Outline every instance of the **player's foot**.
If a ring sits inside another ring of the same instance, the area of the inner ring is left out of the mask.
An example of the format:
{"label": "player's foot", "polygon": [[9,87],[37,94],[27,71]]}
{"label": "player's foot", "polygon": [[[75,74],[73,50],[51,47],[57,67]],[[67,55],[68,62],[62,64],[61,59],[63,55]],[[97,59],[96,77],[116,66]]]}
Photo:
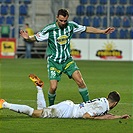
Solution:
{"label": "player's foot", "polygon": [[36,75],[32,74],[30,74],[29,77],[30,78],[33,83],[34,81],[35,86],[38,86],[42,88],[44,86],[44,82],[37,77]]}
{"label": "player's foot", "polygon": [[2,106],[5,101],[4,99],[0,99],[0,109],[4,108]]}

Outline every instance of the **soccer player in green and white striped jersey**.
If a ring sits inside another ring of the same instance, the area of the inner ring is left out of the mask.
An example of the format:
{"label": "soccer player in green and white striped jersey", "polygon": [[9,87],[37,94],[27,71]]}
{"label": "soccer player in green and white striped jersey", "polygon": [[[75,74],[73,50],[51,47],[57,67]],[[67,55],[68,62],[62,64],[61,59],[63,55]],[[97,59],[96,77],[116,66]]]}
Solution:
{"label": "soccer player in green and white striped jersey", "polygon": [[76,64],[71,55],[70,43],[73,33],[80,32],[94,33],[109,34],[113,32],[115,30],[114,27],[110,27],[104,30],[103,30],[88,26],[83,26],[76,23],[72,21],[68,21],[69,16],[69,12],[65,9],[60,9],[58,12],[56,19],[56,21],[46,26],[39,32],[35,35],[33,36],[29,36],[26,32],[22,30],[20,31],[20,35],[25,39],[29,40],[30,41],[41,41],[48,40],[48,44],[46,52],[47,58],[47,62],[48,74],[50,82],[50,86],[48,94],[49,101],[49,105],[53,105],[56,95],[56,91],[59,80],[60,81],[62,73],[64,73],[69,76],[68,77],[73,79],[77,84],[78,86],[79,92],[81,95],[84,102],[88,101],[89,99],[88,89],[83,79],[79,69]]}

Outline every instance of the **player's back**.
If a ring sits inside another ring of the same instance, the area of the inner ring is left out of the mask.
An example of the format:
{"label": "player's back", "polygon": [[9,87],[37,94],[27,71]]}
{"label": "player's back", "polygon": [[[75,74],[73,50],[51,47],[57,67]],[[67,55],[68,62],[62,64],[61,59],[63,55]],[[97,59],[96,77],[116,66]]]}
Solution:
{"label": "player's back", "polygon": [[108,102],[106,98],[99,98],[97,99],[91,100],[85,103],[84,102],[80,104],[76,104],[74,107],[73,116],[75,118],[79,118],[81,117],[86,113],[90,114],[92,116],[97,116],[102,115],[107,112],[109,111],[109,106]]}

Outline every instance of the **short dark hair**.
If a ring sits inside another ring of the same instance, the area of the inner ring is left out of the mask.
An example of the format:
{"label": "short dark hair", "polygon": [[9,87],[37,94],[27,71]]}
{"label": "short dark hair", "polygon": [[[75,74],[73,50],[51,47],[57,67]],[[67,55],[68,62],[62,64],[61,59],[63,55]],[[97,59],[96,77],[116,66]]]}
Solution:
{"label": "short dark hair", "polygon": [[59,10],[58,11],[57,16],[61,15],[65,17],[68,16],[69,16],[69,11],[66,9],[61,9]]}
{"label": "short dark hair", "polygon": [[29,24],[27,23],[24,24],[27,26],[29,26]]}
{"label": "short dark hair", "polygon": [[113,102],[119,102],[120,100],[120,95],[117,91],[113,91],[111,92],[110,92],[107,98],[109,100]]}

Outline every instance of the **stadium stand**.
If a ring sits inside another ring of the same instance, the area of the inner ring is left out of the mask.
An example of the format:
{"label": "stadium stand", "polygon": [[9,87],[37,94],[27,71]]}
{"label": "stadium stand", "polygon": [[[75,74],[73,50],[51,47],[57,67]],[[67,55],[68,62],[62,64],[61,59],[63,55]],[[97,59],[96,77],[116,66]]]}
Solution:
{"label": "stadium stand", "polygon": [[100,4],[104,4],[102,5],[107,4],[107,0],[100,0]]}
{"label": "stadium stand", "polygon": [[98,28],[96,27],[100,27],[101,22],[101,18],[99,17],[94,17],[92,20],[92,26]]}
{"label": "stadium stand", "polygon": [[119,0],[119,4],[125,5],[126,3],[127,5],[127,0]]}
{"label": "stadium stand", "polygon": [[1,28],[1,37],[2,37],[6,38],[10,36],[10,26],[8,25],[2,25]]}
{"label": "stadium stand", "polygon": [[99,34],[99,38],[104,39],[108,38],[107,37],[107,35],[105,34]]}
{"label": "stadium stand", "polygon": [[5,22],[5,17],[4,16],[0,16],[0,25],[4,24]]}
{"label": "stadium stand", "polygon": [[131,26],[131,21],[129,17],[124,17],[122,21],[122,26],[125,28],[130,28]]}
{"label": "stadium stand", "polygon": [[107,26],[107,17],[105,15],[102,20],[102,27],[106,28]]}
{"label": "stadium stand", "polygon": [[128,15],[133,15],[133,5],[129,5],[131,6],[127,6],[126,13]]}
{"label": "stadium stand", "polygon": [[1,15],[7,15],[8,13],[8,5],[1,5]]}
{"label": "stadium stand", "polygon": [[90,34],[89,35],[90,40],[92,38],[93,39],[97,38],[97,35],[92,33]]}
{"label": "stadium stand", "polygon": [[24,4],[31,4],[31,0],[24,0]]}
{"label": "stadium stand", "polygon": [[74,33],[72,37],[75,38],[77,38],[77,34]]}
{"label": "stadium stand", "polygon": [[19,24],[24,24],[24,16],[19,16]]}
{"label": "stadium stand", "polygon": [[88,3],[88,0],[80,0],[80,4],[84,4],[83,5]]}
{"label": "stadium stand", "polygon": [[83,18],[83,25],[87,26],[90,25],[91,25],[91,18],[86,16]]}
{"label": "stadium stand", "polygon": [[28,10],[27,5],[23,5],[25,4],[21,5],[20,4],[19,10],[19,14],[22,15],[28,15]]}
{"label": "stadium stand", "polygon": [[83,5],[79,5],[78,7],[77,5],[76,13],[78,16],[85,15],[85,6]]}
{"label": "stadium stand", "polygon": [[95,6],[91,5],[88,5],[86,9],[86,15],[89,16],[93,16],[95,13]]}
{"label": "stadium stand", "polygon": [[112,5],[110,7],[110,15],[115,15],[115,7],[116,6]]}
{"label": "stadium stand", "polygon": [[[133,18],[131,17],[133,14],[133,0],[110,0],[110,24],[109,26],[113,26],[117,29],[116,33],[114,33],[108,37],[114,38],[121,38],[125,35],[125,37],[123,37],[124,38],[130,39],[132,35],[128,36],[127,37],[125,33],[132,33],[130,32],[132,25],[133,27]],[[86,26],[88,25],[93,26],[97,28],[105,28],[109,25],[107,25],[107,8],[108,1],[106,0],[79,0],[79,4],[81,4],[77,6],[83,6],[81,13],[79,11],[77,16],[75,16],[73,20],[78,23]],[[92,38],[105,38],[108,36],[100,35],[96,35],[96,36],[92,34],[92,35],[89,36]],[[82,36],[74,36],[76,37],[80,37],[82,38],[86,36],[84,35],[80,35]],[[80,20],[75,17],[79,16],[77,17],[80,17]],[[115,36],[116,34],[116,37]]]}
{"label": "stadium stand", "polygon": [[14,26],[14,16],[7,16],[6,19],[6,24],[11,25],[9,26]]}
{"label": "stadium stand", "polygon": [[[34,46],[32,48],[31,55],[32,53],[32,58],[44,58],[45,56],[46,49],[47,45],[47,43],[45,40],[43,45],[38,45],[34,44]],[[25,46],[19,46],[16,51],[16,54],[17,58],[25,58]]]}
{"label": "stadium stand", "polygon": [[112,26],[118,28],[121,26],[121,18],[117,16],[113,17],[112,18]]}
{"label": "stadium stand", "polygon": [[132,4],[133,6],[133,0],[129,0],[129,4]]}
{"label": "stadium stand", "polygon": [[8,4],[12,3],[12,0],[4,0],[5,3]]}
{"label": "stadium stand", "polygon": [[130,32],[130,38],[133,38],[133,29],[131,29]]}
{"label": "stadium stand", "polygon": [[10,24],[8,25],[14,26],[14,16],[7,16],[6,19],[6,24]]}
{"label": "stadium stand", "polygon": [[118,37],[118,30],[116,29],[113,33],[109,34],[110,38],[113,39],[117,39]]}
{"label": "stadium stand", "polygon": [[[14,34],[15,29],[14,25],[15,17],[14,18],[15,14],[15,1],[13,0],[0,0],[0,14],[1,12],[0,21],[0,25],[8,25],[10,27],[10,31],[14,33],[12,33],[11,33],[9,37],[14,37]],[[28,15],[28,10],[30,3],[31,5],[31,0],[19,0],[19,11],[20,15],[19,16],[19,20],[18,20],[20,25],[24,24],[25,20],[25,19]]]}
{"label": "stadium stand", "polygon": [[99,15],[105,15],[106,9],[103,5],[98,5],[96,8],[96,14]]}
{"label": "stadium stand", "polygon": [[126,29],[120,29],[119,35],[120,39],[124,39],[129,38],[128,35],[129,35],[129,31]]}
{"label": "stadium stand", "polygon": [[110,4],[115,5],[116,5],[118,0],[110,0]]}
{"label": "stadium stand", "polygon": [[116,15],[125,15],[125,7],[123,6],[117,6],[116,9]]}
{"label": "stadium stand", "polygon": [[[80,2],[77,3],[79,4],[74,4],[78,6],[72,10],[75,10],[75,16],[71,19],[79,24],[94,26],[98,28],[106,28],[107,26],[107,8],[108,0],[75,0]],[[131,17],[133,14],[133,0],[110,0],[110,26],[112,26],[116,27],[117,30],[118,28],[118,34],[117,38],[121,38],[123,34],[124,36],[122,29],[125,31],[125,29],[127,29],[129,34],[130,34],[131,28],[133,25],[133,18]],[[15,9],[14,0],[0,0],[0,10],[1,14],[0,19],[0,25],[6,24],[10,25],[11,31],[12,33],[14,30],[14,21]],[[19,18],[19,24],[22,25],[24,24],[25,20],[29,14],[29,7],[31,3],[32,5],[32,0],[19,0],[19,9],[20,13]],[[107,36],[100,35],[94,36],[96,35],[89,35],[93,38],[106,38]],[[83,38],[88,36],[85,35],[75,35],[72,37],[76,38],[79,37]],[[14,34],[10,34],[12,38],[13,36],[14,38]],[[129,35],[128,38],[131,38],[131,35]]]}
{"label": "stadium stand", "polygon": [[[15,23],[15,12],[16,8],[15,5],[15,1],[13,0],[0,0],[0,14],[1,12],[0,19],[0,29],[1,37],[8,38],[14,38],[15,36],[15,31],[16,33],[15,28],[16,30]],[[29,14],[29,9],[30,5],[32,2],[32,0],[19,0],[19,8],[18,6],[19,12],[19,16],[18,20],[19,24],[19,27],[23,27],[22,26],[25,22],[25,20]],[[44,47],[40,47],[40,44],[38,47],[34,46],[32,50],[32,56],[35,56],[40,58],[44,58],[44,56],[46,48]],[[17,52],[16,50],[16,56],[19,58],[24,58],[25,52],[25,46],[22,46],[22,47],[18,45],[16,48]],[[20,28],[19,28],[18,33],[19,35],[19,32]]]}
{"label": "stadium stand", "polygon": [[87,38],[87,34],[88,33],[84,32],[80,34],[79,37],[82,38]]}
{"label": "stadium stand", "polygon": [[15,15],[15,6],[12,4],[10,7],[10,13],[11,15]]}
{"label": "stadium stand", "polygon": [[76,15],[73,19],[73,21],[79,24],[83,23],[81,21],[81,17],[77,16]]}
{"label": "stadium stand", "polygon": [[96,5],[98,2],[98,0],[90,0],[90,4],[92,4]]}
{"label": "stadium stand", "polygon": [[13,28],[15,27],[11,28],[11,34],[12,38],[15,38],[15,28]]}

